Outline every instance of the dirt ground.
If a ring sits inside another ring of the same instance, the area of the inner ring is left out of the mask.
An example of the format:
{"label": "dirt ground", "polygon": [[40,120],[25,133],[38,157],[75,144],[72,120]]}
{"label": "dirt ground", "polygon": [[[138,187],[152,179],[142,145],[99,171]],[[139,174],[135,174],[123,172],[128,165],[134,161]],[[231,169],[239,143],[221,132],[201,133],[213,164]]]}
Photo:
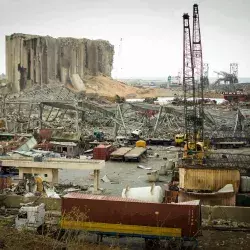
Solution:
{"label": "dirt ground", "polygon": [[[197,249],[208,250],[212,249],[213,250],[221,249],[224,250],[245,250],[249,249],[250,239],[250,232],[243,232],[221,231],[215,231],[203,230],[202,234],[204,235],[198,238],[198,244]],[[145,249],[145,243],[144,239],[134,238],[123,238],[119,239],[111,238],[103,238],[103,245],[114,247],[118,247],[123,250],[141,250]],[[172,247],[166,248],[168,242],[162,241],[160,247],[155,247],[154,250],[161,249],[178,249],[178,247],[174,248]],[[93,242],[94,237],[88,239]]]}
{"label": "dirt ground", "polygon": [[95,76],[97,77],[92,77],[87,80],[86,81],[85,86],[86,84],[86,93],[88,94],[92,93],[91,94],[95,93],[99,95],[100,96],[112,97],[116,95],[118,95],[122,97],[127,97],[127,96],[132,94],[135,98],[156,97],[172,97],[178,91],[174,90],[159,88],[140,88],[131,86],[121,82],[115,80],[109,77],[101,76]]}
{"label": "dirt ground", "polygon": [[[142,165],[146,167],[150,167],[155,170],[160,170],[161,166],[167,162],[162,158],[170,158],[174,156],[181,148],[174,148],[168,149],[162,146],[150,146],[148,150],[148,157],[141,160],[141,162],[131,162],[111,161],[107,161],[104,168],[100,172],[100,177],[107,175],[111,182],[107,183],[100,181],[100,187],[104,190],[104,194],[110,195],[121,196],[122,190],[128,186],[131,187],[140,187],[152,185],[147,181],[147,173],[150,171],[146,170],[137,168],[138,165]],[[89,185],[93,184],[93,171],[89,170],[59,170],[59,183],[68,183],[70,182],[77,185]],[[229,152],[234,153],[249,154],[249,148],[244,148],[242,149],[224,149],[216,150],[217,153],[222,152]],[[159,182],[155,184],[162,186],[170,180],[172,176],[160,176]],[[150,158],[150,156],[153,156],[158,153],[158,157],[154,157]]]}
{"label": "dirt ground", "polygon": [[[40,236],[27,231],[23,231],[19,232],[12,228],[0,225],[0,249],[13,250],[33,250],[37,249],[48,250],[46,249],[63,250],[67,249],[70,250],[106,250],[110,249],[117,250],[136,250],[145,249],[145,243],[144,239],[136,238],[103,238],[103,242],[99,244],[95,244],[96,236],[83,234],[83,238],[76,241],[59,242],[48,236]],[[218,249],[233,250],[245,250],[249,249],[250,241],[250,232],[241,232],[219,231],[213,231],[203,230],[203,236],[198,238],[198,245],[197,249],[201,249],[208,250],[212,249],[214,250]],[[166,248],[167,244],[165,241],[161,241],[160,247],[156,247],[152,249],[180,249],[178,248]]]}
{"label": "dirt ground", "polygon": [[213,231],[203,231],[203,236],[199,238],[199,243],[198,248],[200,249],[204,249],[208,250],[213,249],[223,249],[234,250],[238,249],[239,250],[243,250],[250,249],[250,232],[243,232]]}
{"label": "dirt ground", "polygon": [[[178,95],[182,94],[181,88],[174,88],[170,89],[162,88],[156,87],[158,88],[153,88],[145,87],[141,88],[135,87],[105,76],[100,75],[98,76],[90,77],[85,79],[86,93],[89,94],[97,94],[100,96],[113,97],[116,95],[127,98],[134,98],[157,97],[172,97],[176,94]],[[213,92],[205,92],[204,95],[205,98],[223,98],[223,95]],[[130,94],[134,97],[129,97]]]}

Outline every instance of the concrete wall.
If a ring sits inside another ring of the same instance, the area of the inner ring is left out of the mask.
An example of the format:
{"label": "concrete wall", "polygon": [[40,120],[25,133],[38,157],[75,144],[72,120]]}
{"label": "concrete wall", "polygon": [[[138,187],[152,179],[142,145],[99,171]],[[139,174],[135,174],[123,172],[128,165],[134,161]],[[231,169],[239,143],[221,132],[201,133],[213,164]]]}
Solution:
{"label": "concrete wall", "polygon": [[26,198],[22,196],[16,195],[7,195],[9,196],[4,195],[0,195],[0,206],[4,206],[8,208],[19,208],[21,207],[20,203],[26,203],[36,201],[35,204],[39,204],[44,203],[46,206],[46,210],[54,210],[61,211],[61,199],[50,198],[42,197],[32,197]]}
{"label": "concrete wall", "polygon": [[85,75],[94,75],[103,74],[111,77],[111,72],[113,63],[114,47],[108,41],[100,40],[77,39],[71,38],[60,38],[56,39],[48,36],[38,36],[22,34],[14,34],[10,36],[6,36],[6,69],[8,81],[12,83],[12,88],[14,92],[18,92],[23,89],[28,85],[38,84],[41,85],[47,84],[51,81],[59,81],[66,83],[70,81],[70,77],[74,74],[78,74],[83,80]]}
{"label": "concrete wall", "polygon": [[202,206],[202,219],[218,220],[230,220],[240,223],[238,222],[250,223],[250,207],[242,207],[222,206]]}

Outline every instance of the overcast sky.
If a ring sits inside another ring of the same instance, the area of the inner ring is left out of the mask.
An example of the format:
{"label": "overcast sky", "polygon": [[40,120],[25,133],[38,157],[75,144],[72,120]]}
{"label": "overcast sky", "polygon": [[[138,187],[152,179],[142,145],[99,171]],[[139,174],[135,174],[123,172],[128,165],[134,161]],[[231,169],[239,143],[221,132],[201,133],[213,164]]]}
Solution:
{"label": "overcast sky", "polygon": [[[235,62],[239,63],[239,77],[245,77],[250,76],[250,55],[249,51],[250,31],[250,0],[138,0],[8,0],[0,0],[1,13],[0,18],[0,72],[5,72],[5,36],[14,33],[23,33],[43,35],[49,35],[55,37],[84,37],[92,39],[103,39],[108,40],[115,45],[116,52],[114,70],[114,77],[165,77],[178,74],[182,67],[182,41],[183,37],[182,16],[184,12],[188,12],[192,17],[192,6],[195,2],[199,4],[204,60],[210,65],[210,76],[215,76],[213,70],[222,70],[229,71],[230,63]],[[119,50],[121,37],[123,41]]]}

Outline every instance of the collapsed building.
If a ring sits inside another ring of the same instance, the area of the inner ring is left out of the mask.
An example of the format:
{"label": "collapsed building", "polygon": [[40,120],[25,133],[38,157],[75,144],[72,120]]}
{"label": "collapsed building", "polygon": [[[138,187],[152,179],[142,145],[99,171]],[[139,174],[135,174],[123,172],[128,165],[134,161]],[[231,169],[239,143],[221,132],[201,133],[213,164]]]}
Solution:
{"label": "collapsed building", "polygon": [[84,80],[86,75],[95,75],[102,74],[110,77],[113,63],[114,47],[108,41],[100,40],[96,40],[68,38],[54,38],[47,36],[42,36],[22,34],[13,34],[6,37],[6,64],[7,80],[11,83],[13,92],[19,92],[26,88],[36,84],[41,86],[46,85],[54,81],[60,82],[64,84],[72,83],[72,77],[75,77],[75,74],[79,76],[78,79]]}

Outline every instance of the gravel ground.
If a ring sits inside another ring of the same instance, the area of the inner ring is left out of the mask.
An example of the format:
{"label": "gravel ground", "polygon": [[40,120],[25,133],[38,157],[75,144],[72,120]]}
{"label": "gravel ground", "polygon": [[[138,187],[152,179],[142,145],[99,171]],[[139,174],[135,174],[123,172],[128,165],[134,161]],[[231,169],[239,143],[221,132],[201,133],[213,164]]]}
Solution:
{"label": "gravel ground", "polygon": [[[138,165],[142,165],[146,167],[152,167],[152,169],[159,170],[167,161],[162,159],[174,154],[177,149],[175,148],[170,151],[163,147],[149,147],[153,149],[148,151],[148,155],[156,153],[159,154],[159,157],[141,159],[143,160],[140,163],[134,162],[107,161],[104,168],[100,171],[100,175],[101,179],[105,174],[114,184],[109,183],[105,183],[102,181],[100,181],[100,187],[104,189],[104,194],[112,195],[121,196],[122,190],[128,185],[131,187],[138,187],[149,186],[150,184],[147,180],[147,173],[150,171],[146,170],[137,168]],[[71,182],[78,185],[89,185],[93,184],[93,178],[92,171],[84,170],[61,170],[59,173],[59,179],[60,183],[66,183]],[[170,180],[171,176],[160,176],[159,182],[155,185],[162,185]]]}

